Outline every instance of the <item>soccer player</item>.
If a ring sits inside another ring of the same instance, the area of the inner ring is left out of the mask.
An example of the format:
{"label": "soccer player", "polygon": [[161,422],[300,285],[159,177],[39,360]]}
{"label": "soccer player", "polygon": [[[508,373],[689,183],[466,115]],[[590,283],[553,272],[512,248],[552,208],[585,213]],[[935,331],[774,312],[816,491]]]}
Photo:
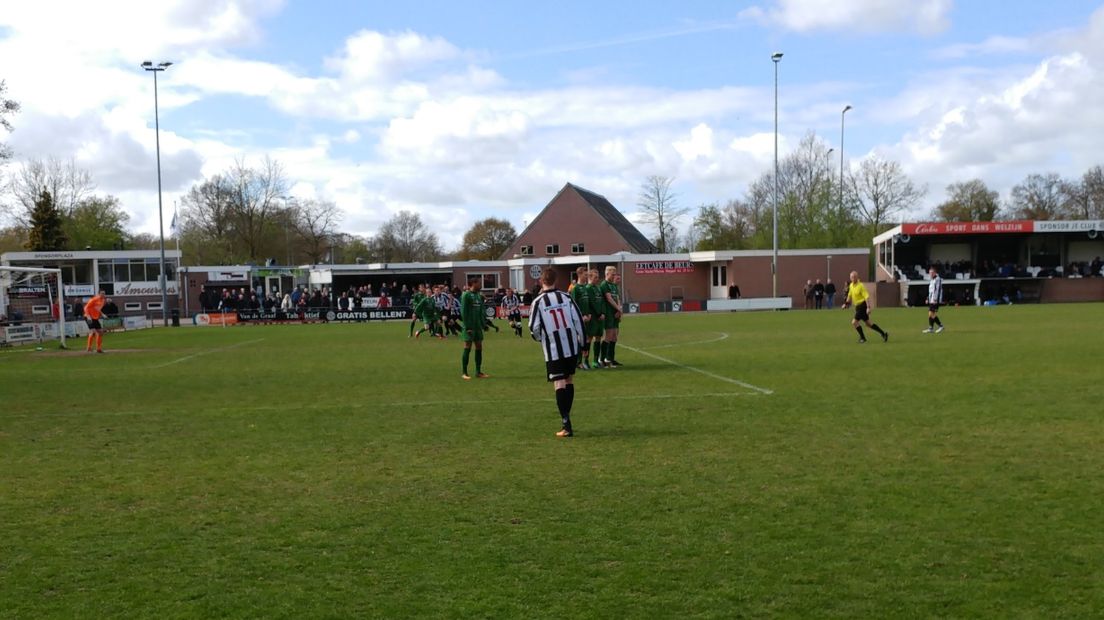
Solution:
{"label": "soccer player", "polygon": [[622,316],[619,279],[616,267],[608,265],[605,270],[605,279],[599,286],[599,290],[605,303],[604,339],[600,348],[601,352],[600,362],[608,368],[619,367],[623,365],[616,361],[616,344],[619,333],[619,324]]}
{"label": "soccer player", "polygon": [[569,292],[573,300],[579,308],[584,324],[584,347],[577,367],[585,371],[590,370],[589,357],[589,343],[588,339],[590,323],[595,320],[593,309],[590,302],[589,281],[589,270],[584,266],[577,269],[577,278]]}
{"label": "soccer player", "polygon": [[929,327],[922,332],[924,333],[941,333],[945,328],[937,315],[942,299],[942,279],[935,267],[931,266],[929,270],[930,279],[929,283],[927,300],[928,308],[928,317]]}
{"label": "soccer player", "polygon": [[588,299],[592,313],[591,320],[587,327],[588,354],[593,349],[593,362],[590,368],[601,369],[601,355],[602,339],[604,334],[606,313],[605,309],[606,305],[600,290],[601,277],[598,269],[592,269],[588,274],[589,282],[587,287]]}
{"label": "soccer player", "polygon": [[424,327],[415,332],[414,337],[419,338],[422,333],[429,331],[431,336],[437,335],[435,331],[436,317],[436,308],[434,300],[431,296],[427,296],[422,297],[414,308],[415,316],[423,322]]}
{"label": "soccer player", "polygon": [[871,323],[869,316],[871,311],[869,307],[869,296],[856,271],[851,271],[850,280],[843,306],[844,308],[854,304],[854,317],[851,324],[859,334],[859,343],[865,343],[866,339],[862,327],[862,323],[882,335],[883,342],[888,342],[889,334],[876,324]]}
{"label": "soccer player", "polygon": [[462,294],[460,304],[460,317],[464,327],[463,334],[464,347],[462,355],[462,379],[471,380],[468,369],[472,345],[475,345],[476,378],[486,378],[490,376],[482,372],[483,350],[483,331],[485,320],[484,309],[484,299],[481,293],[481,278],[475,277],[469,280],[467,290]]}
{"label": "soccer player", "polygon": [[409,327],[409,337],[414,335],[415,326],[419,318],[419,314],[414,309],[418,307],[419,303],[426,297],[425,288],[425,284],[419,284],[416,291],[412,297],[410,303],[412,310],[412,315]]}
{"label": "soccer player", "polygon": [[502,299],[501,305],[511,328],[513,329],[516,336],[522,337],[522,327],[520,307],[520,300],[513,288],[507,288],[505,296]]}
{"label": "soccer player", "polygon": [[84,306],[83,312],[89,331],[86,348],[86,352],[92,352],[93,341],[96,343],[96,353],[103,353],[102,343],[103,339],[103,328],[100,321],[103,316],[102,308],[106,302],[106,291],[100,290],[97,295],[93,296]]}
{"label": "soccer player", "polygon": [[578,307],[569,295],[556,289],[556,272],[549,268],[541,274],[541,292],[532,304],[529,320],[529,330],[535,340],[541,343],[546,364],[547,380],[554,383],[557,407],[561,416],[562,428],[555,436],[562,438],[572,437],[574,433],[570,417],[574,396],[573,376],[581,349],[585,342],[583,319]]}

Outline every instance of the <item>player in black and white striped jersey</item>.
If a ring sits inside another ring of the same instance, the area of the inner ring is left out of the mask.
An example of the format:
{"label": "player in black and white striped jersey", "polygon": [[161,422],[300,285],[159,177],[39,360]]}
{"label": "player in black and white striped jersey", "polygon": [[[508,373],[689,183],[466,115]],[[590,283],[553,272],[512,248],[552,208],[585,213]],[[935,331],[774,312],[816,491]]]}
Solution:
{"label": "player in black and white striped jersey", "polygon": [[515,291],[511,288],[507,288],[506,293],[502,299],[501,306],[510,326],[518,337],[522,337],[522,325],[520,307],[520,300]]}
{"label": "player in black and white striped jersey", "polygon": [[945,328],[937,315],[942,299],[942,292],[943,284],[942,279],[936,268],[933,265],[929,270],[929,274],[930,278],[927,298],[929,327],[922,332],[925,333],[941,333]]}
{"label": "player in black and white striped jersey", "polygon": [[568,293],[556,289],[556,271],[549,269],[541,274],[542,291],[530,307],[529,329],[534,339],[541,344],[546,362],[547,380],[554,383],[557,406],[562,419],[562,427],[556,437],[573,437],[573,430],[570,415],[574,397],[573,377],[581,350],[585,345],[585,328],[579,308]]}

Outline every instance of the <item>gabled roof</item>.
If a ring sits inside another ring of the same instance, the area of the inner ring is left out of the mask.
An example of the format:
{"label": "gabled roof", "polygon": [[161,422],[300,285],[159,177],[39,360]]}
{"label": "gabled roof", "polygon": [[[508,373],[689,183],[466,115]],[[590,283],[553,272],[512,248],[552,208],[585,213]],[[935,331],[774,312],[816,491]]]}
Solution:
{"label": "gabled roof", "polygon": [[565,188],[571,188],[581,196],[587,204],[591,206],[628,244],[628,251],[635,253],[658,253],[658,248],[653,244],[617,209],[604,196],[567,182]]}

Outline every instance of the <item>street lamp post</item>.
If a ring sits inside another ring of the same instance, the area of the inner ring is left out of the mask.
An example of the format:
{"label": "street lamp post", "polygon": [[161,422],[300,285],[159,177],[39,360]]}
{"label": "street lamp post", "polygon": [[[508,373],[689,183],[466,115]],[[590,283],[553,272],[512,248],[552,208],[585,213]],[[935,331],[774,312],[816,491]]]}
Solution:
{"label": "street lamp post", "polygon": [[285,214],[285,222],[284,220],[285,227],[286,264],[289,268],[291,265],[290,243],[289,230],[289,220],[291,215],[288,209],[289,202],[291,198],[290,196],[282,196],[284,202]]}
{"label": "street lamp post", "polygon": [[772,265],[772,297],[778,298],[778,200],[779,178],[778,151],[778,66],[783,56],[782,52],[776,52],[770,57],[774,64],[774,171],[773,214],[773,242]]}
{"label": "street lamp post", "polygon": [[832,255],[827,255],[826,258],[827,264],[827,268],[826,279],[829,280],[831,279],[831,265]]}
{"label": "street lamp post", "polygon": [[848,105],[841,111],[841,130],[840,153],[841,164],[840,165],[840,177],[839,200],[839,209],[841,216],[843,209],[844,168],[844,138],[845,116],[846,112],[852,109],[852,105]]}
{"label": "street lamp post", "polygon": [[157,171],[159,228],[160,246],[160,275],[161,303],[163,318],[163,326],[168,327],[167,289],[164,232],[163,221],[162,184],[159,145],[159,122],[157,73],[164,71],[174,63],[170,62],[162,62],[155,64],[151,61],[145,61],[140,65],[145,70],[153,73],[154,81],[155,109],[155,132]]}

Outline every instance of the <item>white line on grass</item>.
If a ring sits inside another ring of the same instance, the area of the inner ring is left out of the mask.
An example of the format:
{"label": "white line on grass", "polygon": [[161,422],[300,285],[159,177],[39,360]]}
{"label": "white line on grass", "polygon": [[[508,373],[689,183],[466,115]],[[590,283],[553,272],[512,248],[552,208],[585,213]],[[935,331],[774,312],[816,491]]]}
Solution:
{"label": "white line on grass", "polygon": [[[526,404],[555,402],[553,398],[527,398],[523,399],[486,399],[378,402],[374,404],[383,407],[410,407],[452,405],[456,406],[498,404]],[[87,416],[117,416],[159,414],[169,412],[163,411],[152,412],[148,410],[74,411],[63,410],[46,413],[8,414],[0,414],[0,419],[16,419],[50,417]],[[645,400],[690,399],[726,397],[748,397],[757,395],[745,392],[716,392],[710,393],[675,394],[651,394],[619,396],[614,400]],[[223,408],[204,408],[205,413],[231,412],[236,413],[285,412],[290,410],[300,412],[305,409],[300,406],[284,405]],[[328,409],[351,409],[345,404],[319,403],[308,407],[307,410]],[[587,397],[575,397],[575,401],[609,401],[609,396]]]}
{"label": "white line on grass", "polygon": [[620,348],[625,348],[629,350],[678,367],[705,375],[718,380],[733,384],[753,390],[763,394],[769,395],[775,393],[771,390],[760,387],[735,379],[683,364],[643,350],[626,345],[620,344]]}
{"label": "white line on grass", "polygon": [[176,359],[162,364],[151,366],[155,369],[165,367],[201,356],[226,351],[250,344],[256,343],[265,340],[265,337],[238,343],[214,349],[203,351]]}
{"label": "white line on grass", "polygon": [[665,348],[670,348],[719,342],[728,338],[730,334],[723,332],[715,332],[721,334],[720,337],[711,339],[678,343],[652,346],[643,348],[641,350],[651,350]]}

